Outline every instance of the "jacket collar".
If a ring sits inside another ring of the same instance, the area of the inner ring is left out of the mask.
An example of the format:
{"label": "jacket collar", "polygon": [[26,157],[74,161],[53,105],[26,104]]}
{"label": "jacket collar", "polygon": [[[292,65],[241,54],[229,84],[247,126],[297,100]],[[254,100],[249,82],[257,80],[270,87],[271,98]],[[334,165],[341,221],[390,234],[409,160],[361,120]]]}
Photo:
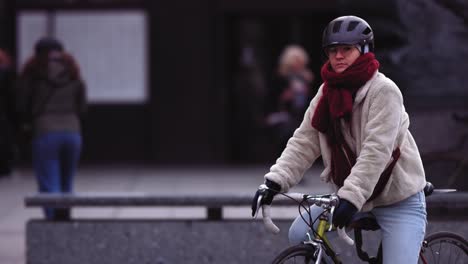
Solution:
{"label": "jacket collar", "polygon": [[363,101],[366,96],[371,84],[374,82],[377,77],[379,73],[378,69],[371,78],[357,91],[354,101],[353,109]]}

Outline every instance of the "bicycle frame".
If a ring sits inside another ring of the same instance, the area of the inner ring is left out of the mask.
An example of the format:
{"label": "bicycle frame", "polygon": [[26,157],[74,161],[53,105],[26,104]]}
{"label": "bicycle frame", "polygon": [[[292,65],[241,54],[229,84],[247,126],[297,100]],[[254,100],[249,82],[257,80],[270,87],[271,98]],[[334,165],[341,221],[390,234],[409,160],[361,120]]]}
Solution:
{"label": "bicycle frame", "polygon": [[313,239],[309,232],[306,234],[309,240],[302,242],[305,244],[310,244],[315,246],[318,252],[314,252],[317,258],[316,264],[320,263],[323,256],[324,250],[326,255],[327,255],[332,259],[334,263],[343,263],[339,257],[335,252],[331,244],[326,235],[327,230],[330,230],[329,215],[329,211],[320,216],[318,225],[314,239]]}

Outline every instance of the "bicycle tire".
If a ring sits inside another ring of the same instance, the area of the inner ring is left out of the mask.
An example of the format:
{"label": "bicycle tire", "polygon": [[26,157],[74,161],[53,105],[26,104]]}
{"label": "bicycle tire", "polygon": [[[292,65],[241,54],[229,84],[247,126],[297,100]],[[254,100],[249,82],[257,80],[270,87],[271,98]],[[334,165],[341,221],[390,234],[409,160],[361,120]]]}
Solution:
{"label": "bicycle tire", "polygon": [[[284,250],[273,260],[272,264],[284,264],[295,263],[295,264],[299,263],[303,264],[308,263],[315,263],[316,259],[315,252],[317,247],[309,244],[300,244],[288,248]],[[322,263],[326,263],[324,258],[322,258]]]}
{"label": "bicycle tire", "polygon": [[[468,243],[464,238],[457,234],[450,232],[443,231],[441,232],[434,233],[426,237],[423,246],[421,250],[421,255],[419,263],[436,264],[444,264],[448,263],[453,264],[464,264],[468,263]],[[423,257],[424,259],[426,262],[423,261]]]}

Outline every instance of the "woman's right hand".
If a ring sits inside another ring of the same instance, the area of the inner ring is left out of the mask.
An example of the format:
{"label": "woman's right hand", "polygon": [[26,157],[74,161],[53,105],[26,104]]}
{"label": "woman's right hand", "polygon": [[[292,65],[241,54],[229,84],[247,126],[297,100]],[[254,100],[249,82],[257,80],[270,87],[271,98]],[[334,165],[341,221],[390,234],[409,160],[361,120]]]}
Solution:
{"label": "woman's right hand", "polygon": [[[254,217],[256,213],[259,208],[257,207],[260,207],[265,204],[270,206],[272,202],[275,195],[279,193],[281,189],[280,185],[274,182],[267,179],[264,184],[260,185],[256,192],[252,201],[251,207],[252,209],[252,217]],[[261,199],[259,204],[258,200],[261,195]]]}

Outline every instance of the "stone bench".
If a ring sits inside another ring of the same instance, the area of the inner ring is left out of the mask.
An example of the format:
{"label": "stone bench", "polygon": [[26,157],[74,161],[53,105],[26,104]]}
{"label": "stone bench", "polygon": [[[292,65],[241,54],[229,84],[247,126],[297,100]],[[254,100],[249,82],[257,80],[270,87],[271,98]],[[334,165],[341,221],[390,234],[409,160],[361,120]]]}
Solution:
{"label": "stone bench", "polygon": [[[164,207],[193,206],[206,208],[206,219],[193,219],[189,216],[185,219],[115,219],[111,218],[87,219],[73,218],[69,221],[49,221],[38,219],[28,220],[26,231],[27,264],[84,263],[90,264],[147,263],[161,264],[177,263],[269,263],[278,252],[288,246],[287,233],[291,220],[282,218],[275,220],[282,232],[278,235],[268,234],[260,220],[252,220],[247,213],[244,218],[229,219],[223,216],[223,207],[249,207],[252,196],[187,196],[183,197],[169,196],[160,196],[155,194],[111,193],[87,194],[82,193],[71,195],[36,194],[25,198],[25,206],[30,207],[38,207],[47,206],[61,208],[88,207]],[[444,230],[453,231],[467,237],[468,231],[468,193],[449,193],[428,197],[429,223],[427,233]],[[337,247],[343,256],[351,256],[359,263],[355,254],[355,249],[338,242]],[[371,252],[375,252],[373,246],[378,244],[376,232],[366,235],[365,241]],[[275,203],[283,207],[296,207],[290,202]]]}

